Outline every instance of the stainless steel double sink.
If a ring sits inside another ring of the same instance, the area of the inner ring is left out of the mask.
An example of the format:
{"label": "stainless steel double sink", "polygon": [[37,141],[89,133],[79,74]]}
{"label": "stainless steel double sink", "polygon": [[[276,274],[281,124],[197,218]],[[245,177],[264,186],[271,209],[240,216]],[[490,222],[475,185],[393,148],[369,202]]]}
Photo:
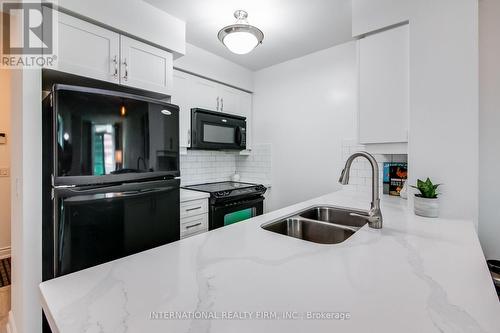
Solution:
{"label": "stainless steel double sink", "polygon": [[261,227],[266,230],[291,237],[322,244],[336,244],[345,241],[368,222],[365,218],[350,214],[356,214],[364,216],[368,216],[368,212],[366,211],[330,206],[317,206],[312,207],[288,217],[276,221],[265,223]]}

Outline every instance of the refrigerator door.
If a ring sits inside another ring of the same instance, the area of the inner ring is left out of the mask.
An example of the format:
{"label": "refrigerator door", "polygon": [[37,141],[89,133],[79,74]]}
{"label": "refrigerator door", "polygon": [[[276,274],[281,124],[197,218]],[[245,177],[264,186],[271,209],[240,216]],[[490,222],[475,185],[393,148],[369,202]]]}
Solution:
{"label": "refrigerator door", "polygon": [[52,118],[45,142],[52,146],[54,185],[85,185],[118,183],[137,180],[170,178],[179,177],[179,108],[174,105],[140,96],[113,91],[62,85],[55,85],[52,92],[51,112],[44,112]]}
{"label": "refrigerator door", "polygon": [[179,212],[179,180],[169,180],[139,183],[125,184],[116,186],[96,188],[75,188],[55,189],[54,202],[54,222],[52,226],[53,236],[53,276],[59,276],[106,262],[172,242],[180,239]]}

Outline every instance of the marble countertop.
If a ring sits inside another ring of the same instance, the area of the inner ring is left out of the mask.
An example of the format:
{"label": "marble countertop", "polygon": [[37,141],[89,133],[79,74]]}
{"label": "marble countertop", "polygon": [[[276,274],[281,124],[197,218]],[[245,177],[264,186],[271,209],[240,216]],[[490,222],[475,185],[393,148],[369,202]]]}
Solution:
{"label": "marble countertop", "polygon": [[403,199],[383,197],[384,229],[376,230],[365,226],[343,243],[334,245],[321,245],[269,232],[259,227],[262,223],[286,216],[313,205],[324,204],[367,209],[369,198],[341,191],[219,229],[42,283],[40,287],[42,305],[55,333],[88,332],[217,332],[398,332],[498,332],[500,325],[500,307],[472,221],[419,218],[408,209]]}
{"label": "marble countertop", "polygon": [[196,191],[184,189],[180,188],[180,202],[184,202],[209,198],[211,194],[204,192]]}

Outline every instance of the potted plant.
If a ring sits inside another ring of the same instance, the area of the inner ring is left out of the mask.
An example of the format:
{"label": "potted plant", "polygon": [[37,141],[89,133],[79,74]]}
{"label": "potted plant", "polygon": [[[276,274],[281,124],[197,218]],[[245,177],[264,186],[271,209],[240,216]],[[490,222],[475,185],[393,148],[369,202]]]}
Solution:
{"label": "potted plant", "polygon": [[425,182],[419,179],[417,181],[417,186],[411,186],[414,188],[418,189],[420,193],[415,195],[414,206],[414,210],[415,214],[420,216],[427,217],[435,218],[439,216],[439,203],[437,189],[442,184],[433,184],[431,180],[428,177]]}

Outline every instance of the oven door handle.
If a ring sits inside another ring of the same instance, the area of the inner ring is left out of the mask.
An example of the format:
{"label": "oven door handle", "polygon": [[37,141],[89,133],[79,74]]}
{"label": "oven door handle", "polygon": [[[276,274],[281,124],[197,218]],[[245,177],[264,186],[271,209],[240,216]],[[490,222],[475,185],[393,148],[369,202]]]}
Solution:
{"label": "oven door handle", "polygon": [[238,202],[239,207],[240,206],[246,206],[258,204],[264,201],[265,200],[264,196],[260,196],[258,197],[253,199],[238,201],[239,200],[234,201],[224,202],[219,204],[215,204],[214,207],[215,210],[222,209],[224,209],[234,204],[234,202]]}

